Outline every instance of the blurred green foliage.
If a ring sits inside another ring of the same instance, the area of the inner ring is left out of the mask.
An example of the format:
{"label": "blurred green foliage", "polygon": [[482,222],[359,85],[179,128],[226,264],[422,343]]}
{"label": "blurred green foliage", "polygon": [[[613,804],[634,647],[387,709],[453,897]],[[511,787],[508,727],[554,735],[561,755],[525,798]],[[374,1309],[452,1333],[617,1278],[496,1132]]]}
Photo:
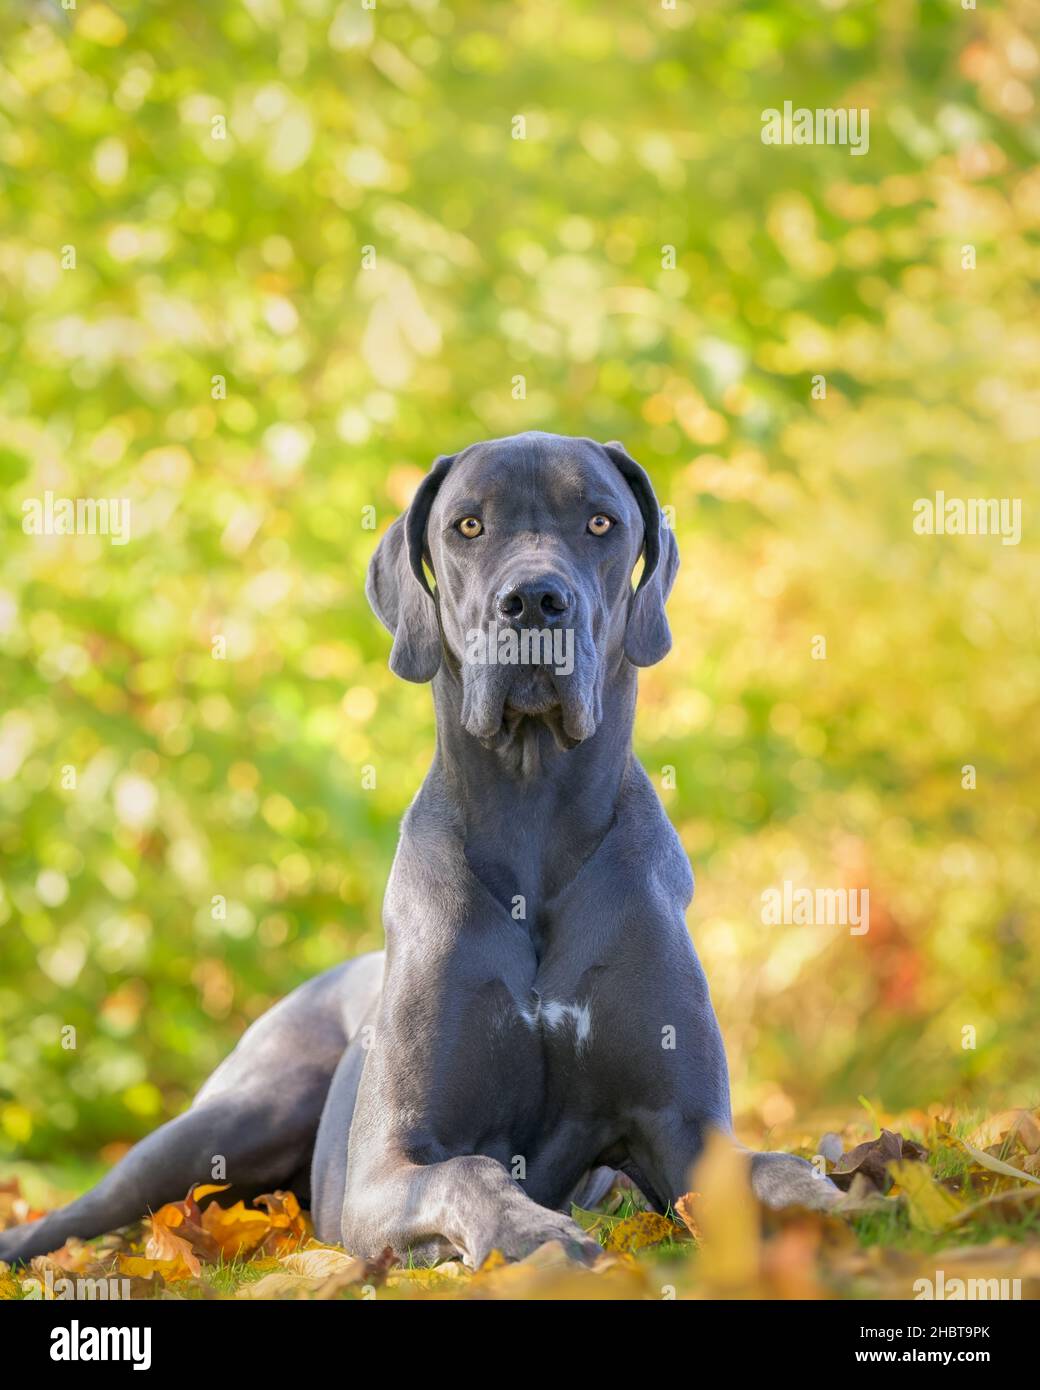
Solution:
{"label": "blurred green foliage", "polygon": [[[399,511],[432,457],[486,436],[536,428],[625,440],[673,509],[684,563],[672,602],[675,652],[644,677],[637,738],[700,878],[690,922],[729,1041],[737,1109],[767,1128],[823,1103],[923,1104],[949,1092],[1037,1098],[1038,555],[1031,499],[1040,426],[1040,191],[1035,0],[964,11],[953,0],[662,4],[359,0],[79,0],[75,11],[40,0],[5,10],[0,78],[0,481],[4,489],[0,575],[0,1150],[35,1158],[132,1140],[178,1109],[251,1019],[305,977],[380,942],[380,903],[399,821],[433,748],[429,691],[397,683],[385,668],[389,642],[362,600],[363,573],[379,530]],[[784,881],[871,889],[871,932],[761,925],[761,890]],[[912,503],[940,488],[955,497],[1024,497],[1024,542],[914,535]],[[870,151],[762,145],[761,111],[784,103],[870,108]],[[132,499],[133,540],[23,535],[23,501],[54,494]]]}

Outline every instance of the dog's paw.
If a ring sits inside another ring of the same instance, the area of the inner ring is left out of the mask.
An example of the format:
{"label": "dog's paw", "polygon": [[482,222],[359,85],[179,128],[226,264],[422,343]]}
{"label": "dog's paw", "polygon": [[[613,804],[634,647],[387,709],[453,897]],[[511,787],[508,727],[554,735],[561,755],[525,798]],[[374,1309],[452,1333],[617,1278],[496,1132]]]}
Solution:
{"label": "dog's paw", "polygon": [[37,1231],[32,1228],[38,1223],[28,1223],[12,1227],[5,1231],[0,1232],[0,1261],[12,1266],[22,1265],[41,1252]]}
{"label": "dog's paw", "polygon": [[609,1166],[598,1166],[588,1172],[571,1195],[570,1204],[583,1209],[590,1209],[595,1207],[603,1200],[614,1185],[623,1176],[618,1172]]}
{"label": "dog's paw", "polygon": [[753,1153],[751,1163],[751,1180],[754,1193],[764,1205],[775,1209],[791,1206],[798,1206],[821,1211],[830,1210],[842,1197],[842,1193],[829,1178],[821,1174],[807,1161],[796,1156],[775,1152]]}
{"label": "dog's paw", "polygon": [[603,1252],[599,1243],[587,1235],[569,1216],[547,1210],[541,1215],[504,1221],[489,1239],[485,1256],[496,1249],[509,1261],[522,1261],[545,1245],[556,1242],[570,1260],[590,1266]]}

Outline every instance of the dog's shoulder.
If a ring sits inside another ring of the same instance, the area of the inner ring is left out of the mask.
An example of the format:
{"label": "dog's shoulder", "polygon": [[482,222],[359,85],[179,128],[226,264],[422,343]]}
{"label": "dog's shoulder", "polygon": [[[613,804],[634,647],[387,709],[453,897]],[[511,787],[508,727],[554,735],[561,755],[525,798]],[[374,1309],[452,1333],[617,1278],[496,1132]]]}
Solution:
{"label": "dog's shoulder", "polygon": [[693,873],[685,850],[650,777],[636,758],[632,756],[622,787],[618,805],[618,820],[623,821],[627,856],[644,866],[666,899],[685,907],[691,901],[694,891]]}

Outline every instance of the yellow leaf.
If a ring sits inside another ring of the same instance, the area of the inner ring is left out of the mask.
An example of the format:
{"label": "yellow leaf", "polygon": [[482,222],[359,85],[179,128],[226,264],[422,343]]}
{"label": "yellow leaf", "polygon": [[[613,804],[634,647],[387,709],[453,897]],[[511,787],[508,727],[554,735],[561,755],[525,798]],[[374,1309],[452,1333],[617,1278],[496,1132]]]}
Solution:
{"label": "yellow leaf", "polygon": [[689,1199],[693,1215],[703,1234],[700,1256],[700,1268],[707,1283],[724,1293],[753,1292],[759,1279],[761,1231],[758,1205],[750,1186],[750,1157],[738,1150],[730,1136],[714,1130],[708,1137],[704,1151],[694,1171],[693,1184],[696,1190]]}
{"label": "yellow leaf", "polygon": [[207,1196],[227,1190],[231,1185],[226,1183],[224,1184],[215,1184],[199,1185],[192,1188],[189,1197],[196,1202],[199,1201]]}
{"label": "yellow leaf", "polygon": [[683,1228],[662,1215],[652,1212],[642,1212],[620,1221],[611,1231],[607,1239],[605,1249],[616,1252],[632,1252],[668,1240],[686,1235]]}
{"label": "yellow leaf", "polygon": [[899,1160],[889,1164],[889,1170],[905,1196],[911,1225],[920,1230],[931,1233],[937,1233],[956,1222],[964,1204],[936,1182],[926,1163]]}
{"label": "yellow leaf", "polygon": [[156,1259],[141,1256],[119,1255],[119,1273],[123,1275],[148,1279],[157,1273],[167,1284],[193,1277],[193,1272],[182,1258]]}

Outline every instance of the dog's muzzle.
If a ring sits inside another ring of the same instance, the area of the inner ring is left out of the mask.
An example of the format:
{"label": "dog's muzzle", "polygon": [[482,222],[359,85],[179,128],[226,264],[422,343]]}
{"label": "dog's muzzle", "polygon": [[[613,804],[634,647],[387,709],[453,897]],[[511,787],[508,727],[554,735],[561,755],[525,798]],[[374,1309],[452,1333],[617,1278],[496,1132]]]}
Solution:
{"label": "dog's muzzle", "polygon": [[499,586],[488,604],[492,615],[482,627],[467,631],[462,666],[464,691],[462,719],[466,730],[488,746],[497,746],[503,738],[512,738],[526,719],[540,720],[550,729],[559,747],[569,750],[595,732],[594,698],[598,657],[570,587],[554,575],[535,578],[509,581]]}

